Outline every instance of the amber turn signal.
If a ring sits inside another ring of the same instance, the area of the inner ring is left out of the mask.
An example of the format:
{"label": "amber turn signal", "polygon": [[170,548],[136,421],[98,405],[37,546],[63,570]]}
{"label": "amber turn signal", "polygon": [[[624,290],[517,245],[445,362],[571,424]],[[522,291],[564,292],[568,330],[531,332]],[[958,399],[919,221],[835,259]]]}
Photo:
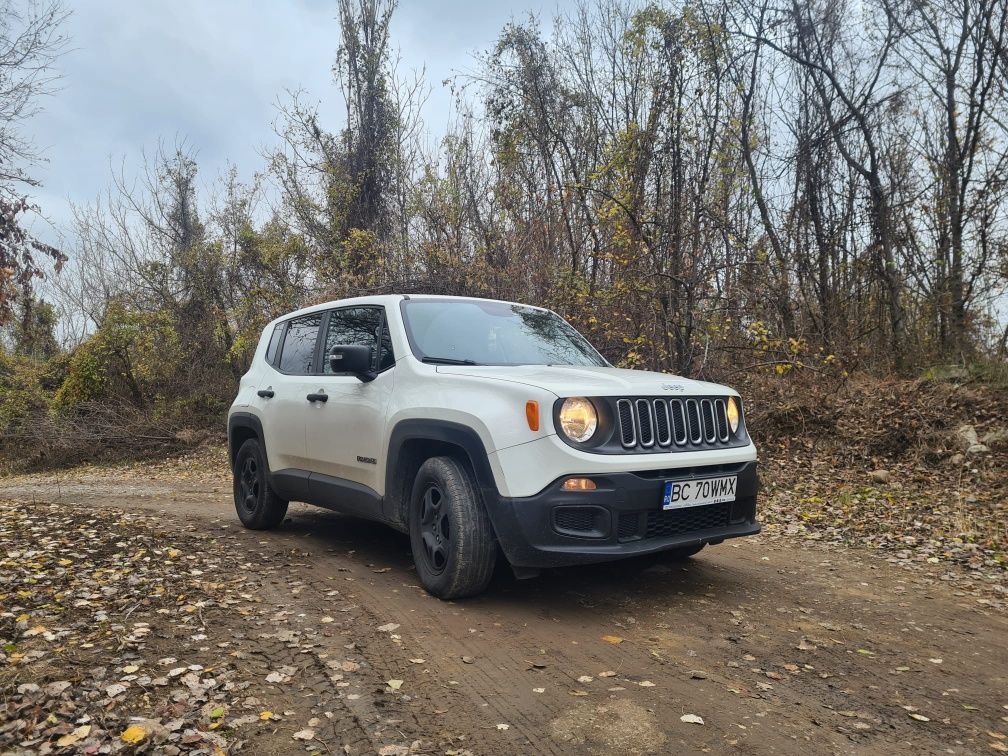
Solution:
{"label": "amber turn signal", "polygon": [[596,490],[596,485],[594,481],[588,478],[570,478],[565,480],[561,488],[566,491],[587,491]]}
{"label": "amber turn signal", "polygon": [[526,416],[529,429],[534,432],[538,431],[540,426],[539,411],[539,406],[537,401],[533,400],[526,401]]}

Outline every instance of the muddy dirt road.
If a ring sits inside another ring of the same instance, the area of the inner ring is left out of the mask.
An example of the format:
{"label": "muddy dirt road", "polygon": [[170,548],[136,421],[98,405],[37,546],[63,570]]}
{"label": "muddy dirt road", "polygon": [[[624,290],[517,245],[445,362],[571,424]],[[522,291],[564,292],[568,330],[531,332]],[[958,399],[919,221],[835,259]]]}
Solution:
{"label": "muddy dirt road", "polygon": [[[1008,746],[1008,620],[999,610],[928,575],[896,568],[865,552],[819,549],[761,536],[708,549],[685,565],[651,559],[548,572],[537,580],[519,581],[500,573],[485,596],[447,604],[428,596],[417,584],[406,538],[378,526],[295,504],[279,530],[261,534],[242,530],[233,511],[226,478],[220,475],[189,480],[71,472],[56,476],[0,479],[0,499],[84,505],[157,514],[166,531],[213,530],[227,534],[229,548],[248,551],[247,565],[267,587],[261,600],[310,627],[341,611],[364,671],[380,689],[389,678],[404,681],[394,697],[348,699],[341,689],[322,690],[327,682],[295,678],[289,683],[301,698],[324,695],[348,709],[364,734],[350,753],[387,743],[390,721],[404,744],[423,738],[444,754],[454,742],[459,753],[680,753],[996,753]],[[267,749],[300,753],[306,746],[286,735]],[[345,647],[347,634],[327,641]],[[704,724],[681,720],[695,714]]]}

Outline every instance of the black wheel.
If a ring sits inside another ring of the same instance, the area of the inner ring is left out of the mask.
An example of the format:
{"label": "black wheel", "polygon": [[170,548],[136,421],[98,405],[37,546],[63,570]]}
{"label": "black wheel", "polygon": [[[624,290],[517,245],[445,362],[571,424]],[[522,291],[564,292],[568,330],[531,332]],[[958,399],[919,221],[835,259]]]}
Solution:
{"label": "black wheel", "polygon": [[707,545],[702,543],[696,545],[671,549],[661,552],[661,556],[666,560],[671,561],[683,561],[697,554]]}
{"label": "black wheel", "polygon": [[288,502],[277,495],[268,482],[268,471],[261,445],[257,439],[248,439],[241,445],[235,460],[233,478],[233,486],[236,511],[242,523],[246,528],[259,530],[272,528],[281,523],[287,511]]}
{"label": "black wheel", "polygon": [[430,593],[443,599],[457,598],[474,595],[483,591],[492,577],[497,555],[496,543],[491,525],[477,488],[467,468],[451,457],[435,457],[426,461],[419,470],[412,491],[409,514],[409,530],[413,557],[421,582]]}

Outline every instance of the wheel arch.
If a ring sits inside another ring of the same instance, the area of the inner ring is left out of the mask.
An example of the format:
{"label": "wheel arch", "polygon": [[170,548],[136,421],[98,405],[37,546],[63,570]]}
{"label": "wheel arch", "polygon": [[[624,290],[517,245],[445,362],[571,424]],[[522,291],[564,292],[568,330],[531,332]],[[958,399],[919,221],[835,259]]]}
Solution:
{"label": "wheel arch", "polygon": [[230,415],[228,421],[228,448],[229,464],[233,471],[236,457],[240,448],[244,442],[250,439],[258,439],[263,446],[263,454],[266,455],[265,442],[261,420],[254,414],[247,412],[235,412]]}
{"label": "wheel arch", "polygon": [[423,419],[407,419],[399,422],[393,429],[390,436],[386,470],[384,505],[386,518],[396,526],[405,529],[407,522],[407,509],[412,486],[420,467],[426,459],[438,456],[451,456],[466,464],[473,473],[486,503],[490,496],[496,497],[498,492],[486,449],[476,430],[465,425],[445,420]]}

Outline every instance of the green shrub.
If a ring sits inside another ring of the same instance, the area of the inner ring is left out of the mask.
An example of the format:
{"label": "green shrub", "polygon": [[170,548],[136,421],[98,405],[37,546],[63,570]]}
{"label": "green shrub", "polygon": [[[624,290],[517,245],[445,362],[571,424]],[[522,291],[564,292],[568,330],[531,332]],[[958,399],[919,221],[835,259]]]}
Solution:
{"label": "green shrub", "polygon": [[66,377],[56,394],[54,405],[59,411],[86,403],[104,401],[126,403],[139,408],[148,408],[167,390],[171,389],[185,362],[171,318],[164,312],[140,312],[129,310],[117,303],[112,303],[97,331],[73,352],[66,369]]}
{"label": "green shrub", "polygon": [[42,365],[34,360],[9,354],[0,349],[0,432],[5,442],[16,436],[40,414],[48,411],[47,394],[39,380]]}

